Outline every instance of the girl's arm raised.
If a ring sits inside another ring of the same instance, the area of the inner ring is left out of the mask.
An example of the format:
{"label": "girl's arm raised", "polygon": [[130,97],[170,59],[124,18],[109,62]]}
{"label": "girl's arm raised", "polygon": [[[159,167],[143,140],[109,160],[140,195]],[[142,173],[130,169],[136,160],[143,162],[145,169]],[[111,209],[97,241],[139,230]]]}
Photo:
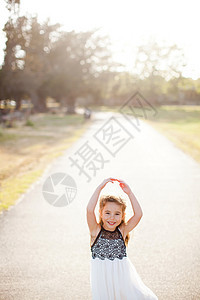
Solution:
{"label": "girl's arm raised", "polygon": [[110,179],[112,178],[107,178],[109,179],[105,179],[96,189],[91,197],[87,206],[87,222],[91,233],[92,232],[96,229],[96,228],[98,224],[96,220],[95,212],[95,208],[101,191],[105,186],[108,182],[114,182]]}
{"label": "girl's arm raised", "polygon": [[99,197],[101,191],[105,186],[108,182],[112,182],[112,183],[114,182],[110,179],[112,178],[107,178],[109,179],[106,179],[98,186],[90,199],[88,204],[87,207],[87,212],[88,210],[90,211],[94,211]]}
{"label": "girl's arm raised", "polygon": [[118,181],[121,188],[128,196],[130,200],[133,209],[134,215],[129,219],[127,223],[124,227],[125,236],[132,230],[134,229],[139,222],[143,215],[143,213],[139,203],[138,202],[130,187],[122,180],[112,179]]}

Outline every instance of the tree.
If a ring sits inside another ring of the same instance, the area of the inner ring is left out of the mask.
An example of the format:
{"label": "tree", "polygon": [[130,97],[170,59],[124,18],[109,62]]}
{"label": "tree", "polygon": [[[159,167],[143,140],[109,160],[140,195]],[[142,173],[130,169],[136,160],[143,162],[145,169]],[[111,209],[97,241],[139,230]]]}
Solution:
{"label": "tree", "polygon": [[59,24],[50,25],[48,19],[44,24],[40,24],[36,17],[19,16],[19,7],[20,1],[6,0],[7,6],[11,13],[9,19],[4,28],[7,37],[4,62],[1,72],[0,97],[7,98],[13,98],[17,103],[17,108],[20,109],[21,100],[24,97],[30,97],[35,111],[46,111],[46,98],[49,96],[54,98],[68,107],[68,112],[74,113],[75,99],[80,96],[84,97],[92,94],[98,102],[107,92],[108,79],[114,74],[112,70],[113,66],[111,51],[109,49],[109,38],[99,34],[98,30],[94,30],[85,32],[61,32]]}
{"label": "tree", "polygon": [[27,96],[31,97],[31,98],[35,111],[46,111],[46,104],[45,100],[46,96],[45,91],[42,90],[49,68],[50,61],[48,60],[48,56],[51,46],[51,36],[60,26],[59,24],[51,25],[48,24],[48,19],[43,25],[39,24],[36,17],[29,18],[24,16],[23,17],[19,17],[15,20],[11,18],[9,20],[4,26],[4,30],[7,38],[6,45],[4,63],[2,69],[2,74],[1,93],[4,98],[13,98],[17,103],[17,108],[20,108],[20,105],[22,97]]}
{"label": "tree", "polygon": [[94,91],[91,87],[95,77],[98,77],[97,73],[99,73],[109,67],[109,61],[110,55],[107,45],[108,45],[108,41],[106,37],[99,37],[95,31],[81,32],[70,31],[72,32],[63,32],[59,39],[54,43],[53,43],[51,51],[49,54],[49,58],[51,62],[51,75],[47,84],[51,88],[50,95],[58,100],[59,98],[62,103],[68,107],[68,113],[74,113],[75,99],[79,96],[86,96],[94,92]]}
{"label": "tree", "polygon": [[29,26],[26,30],[26,35],[27,37],[26,42],[24,62],[23,73],[24,73],[24,77],[28,79],[26,85],[27,89],[27,93],[30,95],[35,111],[46,111],[46,103],[47,91],[43,88],[47,79],[47,77],[51,69],[51,62],[49,59],[49,54],[51,50],[51,39],[53,34],[60,28],[59,24],[50,25],[48,20],[43,24],[39,23],[36,17],[32,17],[29,21]]}
{"label": "tree", "polygon": [[11,14],[15,14],[14,15],[19,13],[20,5],[21,1],[19,0],[5,0],[7,9],[9,10]]}
{"label": "tree", "polygon": [[148,79],[148,83],[149,85],[148,89],[152,99],[155,101],[155,99],[158,94],[159,86],[155,84],[161,82],[157,78],[161,77],[167,80],[173,79],[177,86],[178,81],[182,79],[182,73],[185,66],[185,60],[183,50],[176,45],[167,45],[163,43],[159,43],[152,39],[147,43],[138,47],[135,63],[134,69],[134,73],[137,74],[140,79]]}
{"label": "tree", "polygon": [[1,92],[1,97],[6,98],[15,98],[18,108],[20,105],[20,101],[22,96],[25,92],[25,88],[22,69],[23,69],[23,64],[24,50],[26,41],[24,36],[23,29],[26,25],[27,21],[27,17],[20,17],[15,20],[11,18],[7,22],[4,27],[4,31],[6,32],[6,37],[7,37],[4,62],[2,69]]}

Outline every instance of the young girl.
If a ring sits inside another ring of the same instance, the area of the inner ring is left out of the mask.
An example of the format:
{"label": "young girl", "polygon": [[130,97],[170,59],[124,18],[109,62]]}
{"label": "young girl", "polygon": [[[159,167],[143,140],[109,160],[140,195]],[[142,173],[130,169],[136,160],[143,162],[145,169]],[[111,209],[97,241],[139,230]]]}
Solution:
{"label": "young girl", "polygon": [[[142,216],[142,210],[136,198],[128,185],[123,181],[112,178],[108,178],[99,185],[92,196],[87,206],[87,222],[89,227],[91,238],[91,251],[92,255],[91,262],[91,270],[90,277],[92,292],[92,300],[156,300],[158,299],[154,293],[143,283],[134,266],[127,256],[126,249],[129,238],[129,232],[133,230],[139,222]],[[100,218],[100,222],[97,224],[95,213],[95,208],[101,191],[106,185],[109,182],[113,183],[114,181],[118,181],[121,188],[129,197],[133,210],[134,214],[125,224],[125,214],[126,204],[121,198],[117,198],[113,196],[105,196],[100,198],[99,208]]]}

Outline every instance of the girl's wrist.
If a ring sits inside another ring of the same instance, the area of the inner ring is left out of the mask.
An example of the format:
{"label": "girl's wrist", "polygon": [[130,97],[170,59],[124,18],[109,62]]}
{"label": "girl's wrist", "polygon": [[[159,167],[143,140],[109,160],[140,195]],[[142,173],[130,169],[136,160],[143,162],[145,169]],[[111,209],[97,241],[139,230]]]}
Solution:
{"label": "girl's wrist", "polygon": [[129,197],[132,196],[134,196],[133,192],[130,190],[127,194]]}

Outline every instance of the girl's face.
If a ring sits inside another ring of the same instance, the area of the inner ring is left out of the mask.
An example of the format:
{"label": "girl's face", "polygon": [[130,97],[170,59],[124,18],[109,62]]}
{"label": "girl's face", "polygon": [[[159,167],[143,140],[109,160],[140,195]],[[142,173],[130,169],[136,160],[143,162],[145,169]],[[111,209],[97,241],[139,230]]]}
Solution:
{"label": "girl's face", "polygon": [[123,217],[122,213],[122,209],[121,205],[111,202],[107,202],[104,207],[103,209],[100,213],[103,223],[105,229],[109,230],[114,231],[117,225],[118,226],[120,224]]}

